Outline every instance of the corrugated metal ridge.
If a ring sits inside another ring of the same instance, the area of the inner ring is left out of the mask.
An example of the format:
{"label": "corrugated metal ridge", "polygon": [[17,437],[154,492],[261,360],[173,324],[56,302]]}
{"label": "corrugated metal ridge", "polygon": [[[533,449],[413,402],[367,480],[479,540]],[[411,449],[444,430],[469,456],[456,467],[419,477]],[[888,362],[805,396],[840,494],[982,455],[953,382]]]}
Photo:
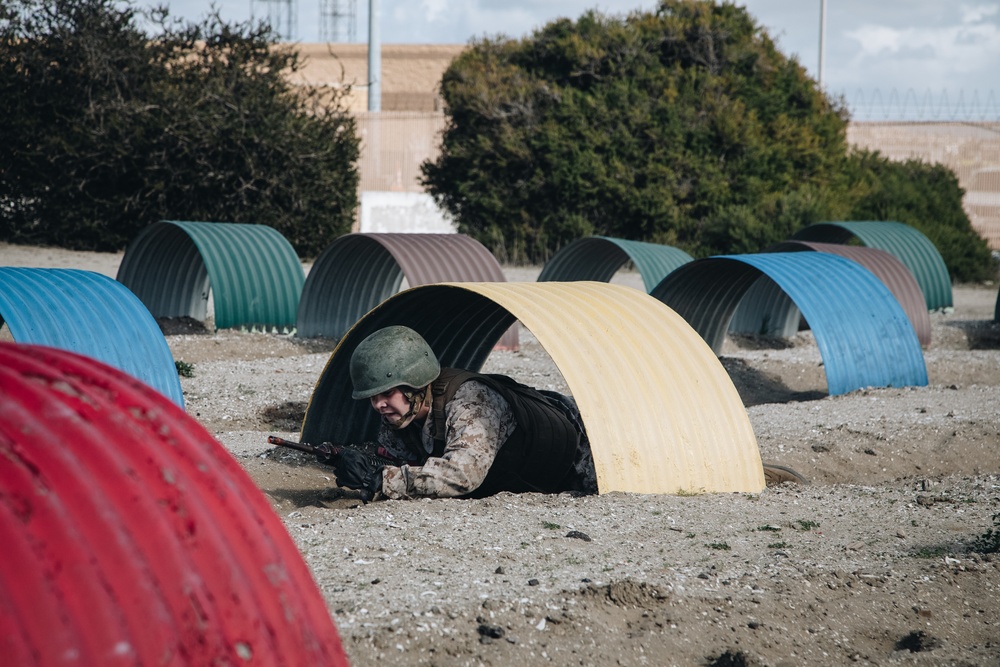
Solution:
{"label": "corrugated metal ridge", "polygon": [[0,323],[5,321],[14,340],[20,343],[44,345],[76,352],[105,362],[139,379],[183,407],[183,394],[172,354],[158,325],[138,298],[121,284],[106,276],[91,271],[65,269],[0,267]]}
{"label": "corrugated metal ridge", "polygon": [[305,276],[302,265],[290,243],[277,230],[265,225],[219,222],[161,221],[145,228],[128,246],[116,278],[131,289],[156,317],[188,316],[201,320],[206,318],[209,288],[214,295],[215,328],[277,329],[289,331],[294,325]]}
{"label": "corrugated metal ridge", "polygon": [[[619,285],[582,281],[530,283],[446,283],[415,287],[391,297],[360,319],[338,343],[317,383],[304,420],[301,437],[306,442],[351,442],[373,439],[378,427],[377,417],[366,401],[352,401],[348,370],[351,353],[364,337],[383,327],[399,323],[422,333],[445,366],[480,370],[500,334],[517,319],[534,334],[559,368],[580,408],[593,449],[601,493],[624,491],[647,493],[761,491],[764,485],[759,453],[749,420],[735,386],[713,352],[677,314],[641,291]],[[635,411],[634,397],[639,388],[656,409]]]}
{"label": "corrugated metal ridge", "polygon": [[835,254],[854,261],[867,269],[880,279],[895,297],[907,315],[923,348],[931,343],[931,323],[923,293],[912,272],[897,257],[886,251],[877,248],[815,242],[790,240],[776,244],[765,252],[793,252],[804,249]]}
{"label": "corrugated metal ridge", "polygon": [[543,267],[537,279],[538,282],[555,281],[579,281],[586,280],[609,282],[617,271],[630,260],[642,276],[645,288],[648,292],[673,270],[693,259],[689,254],[678,248],[659,244],[601,236],[593,236],[578,239],[560,249]]}
{"label": "corrugated metal ridge", "polygon": [[4,545],[0,587],[9,608],[17,610],[16,632],[4,632],[6,664],[63,664],[70,655],[78,664],[107,665],[111,655],[128,664],[161,664],[166,657],[192,664],[241,663],[348,665],[322,596],[296,546],[268,502],[239,464],[195,420],[148,387],[97,360],[53,348],[0,342],[0,489],[0,537]]}
{"label": "corrugated metal ridge", "polygon": [[903,223],[892,221],[842,221],[818,223],[799,230],[791,239],[835,243],[843,243],[853,236],[866,246],[883,250],[897,257],[913,274],[923,293],[928,311],[953,307],[953,298],[950,278],[946,264],[934,244],[920,231]]}
{"label": "corrugated metal ridge", "polygon": [[[322,336],[338,339],[363,315],[398,291],[405,277],[409,287],[441,282],[505,282],[506,278],[496,258],[479,242],[464,234],[356,233],[339,237],[320,254],[307,277],[297,315],[297,334],[304,337]],[[505,349],[518,349],[518,334],[515,326],[506,332],[497,345]]]}
{"label": "corrugated metal ridge", "polygon": [[855,262],[829,253],[794,252],[720,256],[697,260],[674,271],[654,290],[653,295],[678,312],[718,353],[734,310],[749,287],[762,273],[774,281],[796,304],[811,326],[824,363],[829,394],[837,395],[865,387],[906,386],[923,386],[927,384],[927,371],[919,341],[913,328],[895,297],[872,273]]}

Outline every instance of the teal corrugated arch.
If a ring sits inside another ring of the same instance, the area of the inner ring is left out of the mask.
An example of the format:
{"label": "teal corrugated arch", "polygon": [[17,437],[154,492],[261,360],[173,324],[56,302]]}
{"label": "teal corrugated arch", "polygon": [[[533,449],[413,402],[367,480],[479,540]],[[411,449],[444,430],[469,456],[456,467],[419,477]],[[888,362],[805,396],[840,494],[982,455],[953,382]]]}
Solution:
{"label": "teal corrugated arch", "polygon": [[866,246],[883,250],[895,256],[912,272],[924,295],[928,310],[936,310],[953,307],[952,287],[947,267],[935,245],[920,231],[904,223],[889,221],[847,221],[816,223],[800,230],[790,237],[794,240],[814,241],[843,244],[854,238]]}
{"label": "teal corrugated arch", "polygon": [[0,267],[0,325],[6,323],[13,339],[18,343],[39,345],[71,351],[104,362],[142,381],[183,407],[183,395],[174,360],[162,332],[144,305],[126,287],[106,276],[89,271],[67,269]]}
{"label": "teal corrugated arch", "polygon": [[593,236],[575,240],[561,249],[545,264],[537,278],[537,282],[554,281],[590,281],[609,282],[617,271],[630,260],[642,277],[647,294],[670,272],[693,259],[689,254],[678,248],[659,244],[599,236]]}
{"label": "teal corrugated arch", "polygon": [[866,387],[927,386],[928,378],[923,353],[916,332],[896,298],[874,274],[855,262],[833,254],[817,252],[793,252],[722,256],[697,260],[678,269],[666,277],[651,294],[681,315],[718,354],[735,310],[751,285],[765,275],[791,298],[810,325],[823,360],[829,395],[838,395]]}
{"label": "teal corrugated arch", "polygon": [[144,229],[127,248],[117,274],[117,280],[134,292],[155,317],[189,316],[202,321],[206,318],[209,292],[213,295],[216,329],[239,328],[291,331],[294,327],[305,276],[301,263],[290,243],[276,230],[265,225],[216,222],[161,221]]}

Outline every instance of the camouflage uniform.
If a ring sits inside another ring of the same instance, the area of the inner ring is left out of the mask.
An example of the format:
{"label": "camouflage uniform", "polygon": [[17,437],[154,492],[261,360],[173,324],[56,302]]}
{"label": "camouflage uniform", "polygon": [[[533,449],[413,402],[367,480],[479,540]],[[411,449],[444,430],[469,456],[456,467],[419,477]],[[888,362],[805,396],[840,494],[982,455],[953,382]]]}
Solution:
{"label": "camouflage uniform", "polygon": [[[468,494],[480,486],[504,443],[517,426],[513,412],[507,402],[499,393],[477,381],[471,380],[463,383],[445,407],[446,429],[446,445],[441,457],[433,457],[433,416],[429,415],[422,425],[414,424],[396,431],[383,423],[378,434],[378,443],[388,454],[405,463],[399,466],[386,466],[383,470],[382,494],[393,499],[420,497],[454,497]],[[590,446],[572,398],[558,395],[557,399],[582,436],[574,465],[576,471],[575,490],[587,493],[597,493],[596,477]]]}

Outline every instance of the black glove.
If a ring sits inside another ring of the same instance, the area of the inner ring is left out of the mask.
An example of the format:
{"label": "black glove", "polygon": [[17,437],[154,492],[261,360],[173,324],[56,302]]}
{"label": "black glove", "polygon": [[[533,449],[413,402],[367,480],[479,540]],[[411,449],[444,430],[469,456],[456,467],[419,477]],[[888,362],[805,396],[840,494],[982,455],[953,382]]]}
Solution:
{"label": "black glove", "polygon": [[329,442],[324,442],[314,448],[314,452],[318,462],[325,465],[333,465],[343,448],[344,447],[335,447]]}
{"label": "black glove", "polygon": [[338,486],[350,488],[362,491],[363,496],[367,495],[366,499],[370,499],[382,491],[382,474],[383,466],[373,457],[351,447],[344,447],[336,457],[331,461],[335,474]]}

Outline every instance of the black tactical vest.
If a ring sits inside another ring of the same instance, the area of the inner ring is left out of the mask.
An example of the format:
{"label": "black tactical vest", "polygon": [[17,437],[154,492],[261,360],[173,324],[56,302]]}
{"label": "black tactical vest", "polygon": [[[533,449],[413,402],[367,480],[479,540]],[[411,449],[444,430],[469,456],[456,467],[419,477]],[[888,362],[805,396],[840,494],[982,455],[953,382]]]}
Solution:
{"label": "black tactical vest", "polygon": [[434,456],[441,456],[445,446],[445,405],[451,401],[459,387],[466,381],[475,380],[498,392],[511,406],[517,425],[502,446],[482,485],[467,496],[476,498],[488,496],[500,491],[556,493],[570,489],[574,473],[573,463],[581,436],[561,408],[535,389],[502,375],[483,374],[457,369],[445,368],[432,385],[432,405]]}

